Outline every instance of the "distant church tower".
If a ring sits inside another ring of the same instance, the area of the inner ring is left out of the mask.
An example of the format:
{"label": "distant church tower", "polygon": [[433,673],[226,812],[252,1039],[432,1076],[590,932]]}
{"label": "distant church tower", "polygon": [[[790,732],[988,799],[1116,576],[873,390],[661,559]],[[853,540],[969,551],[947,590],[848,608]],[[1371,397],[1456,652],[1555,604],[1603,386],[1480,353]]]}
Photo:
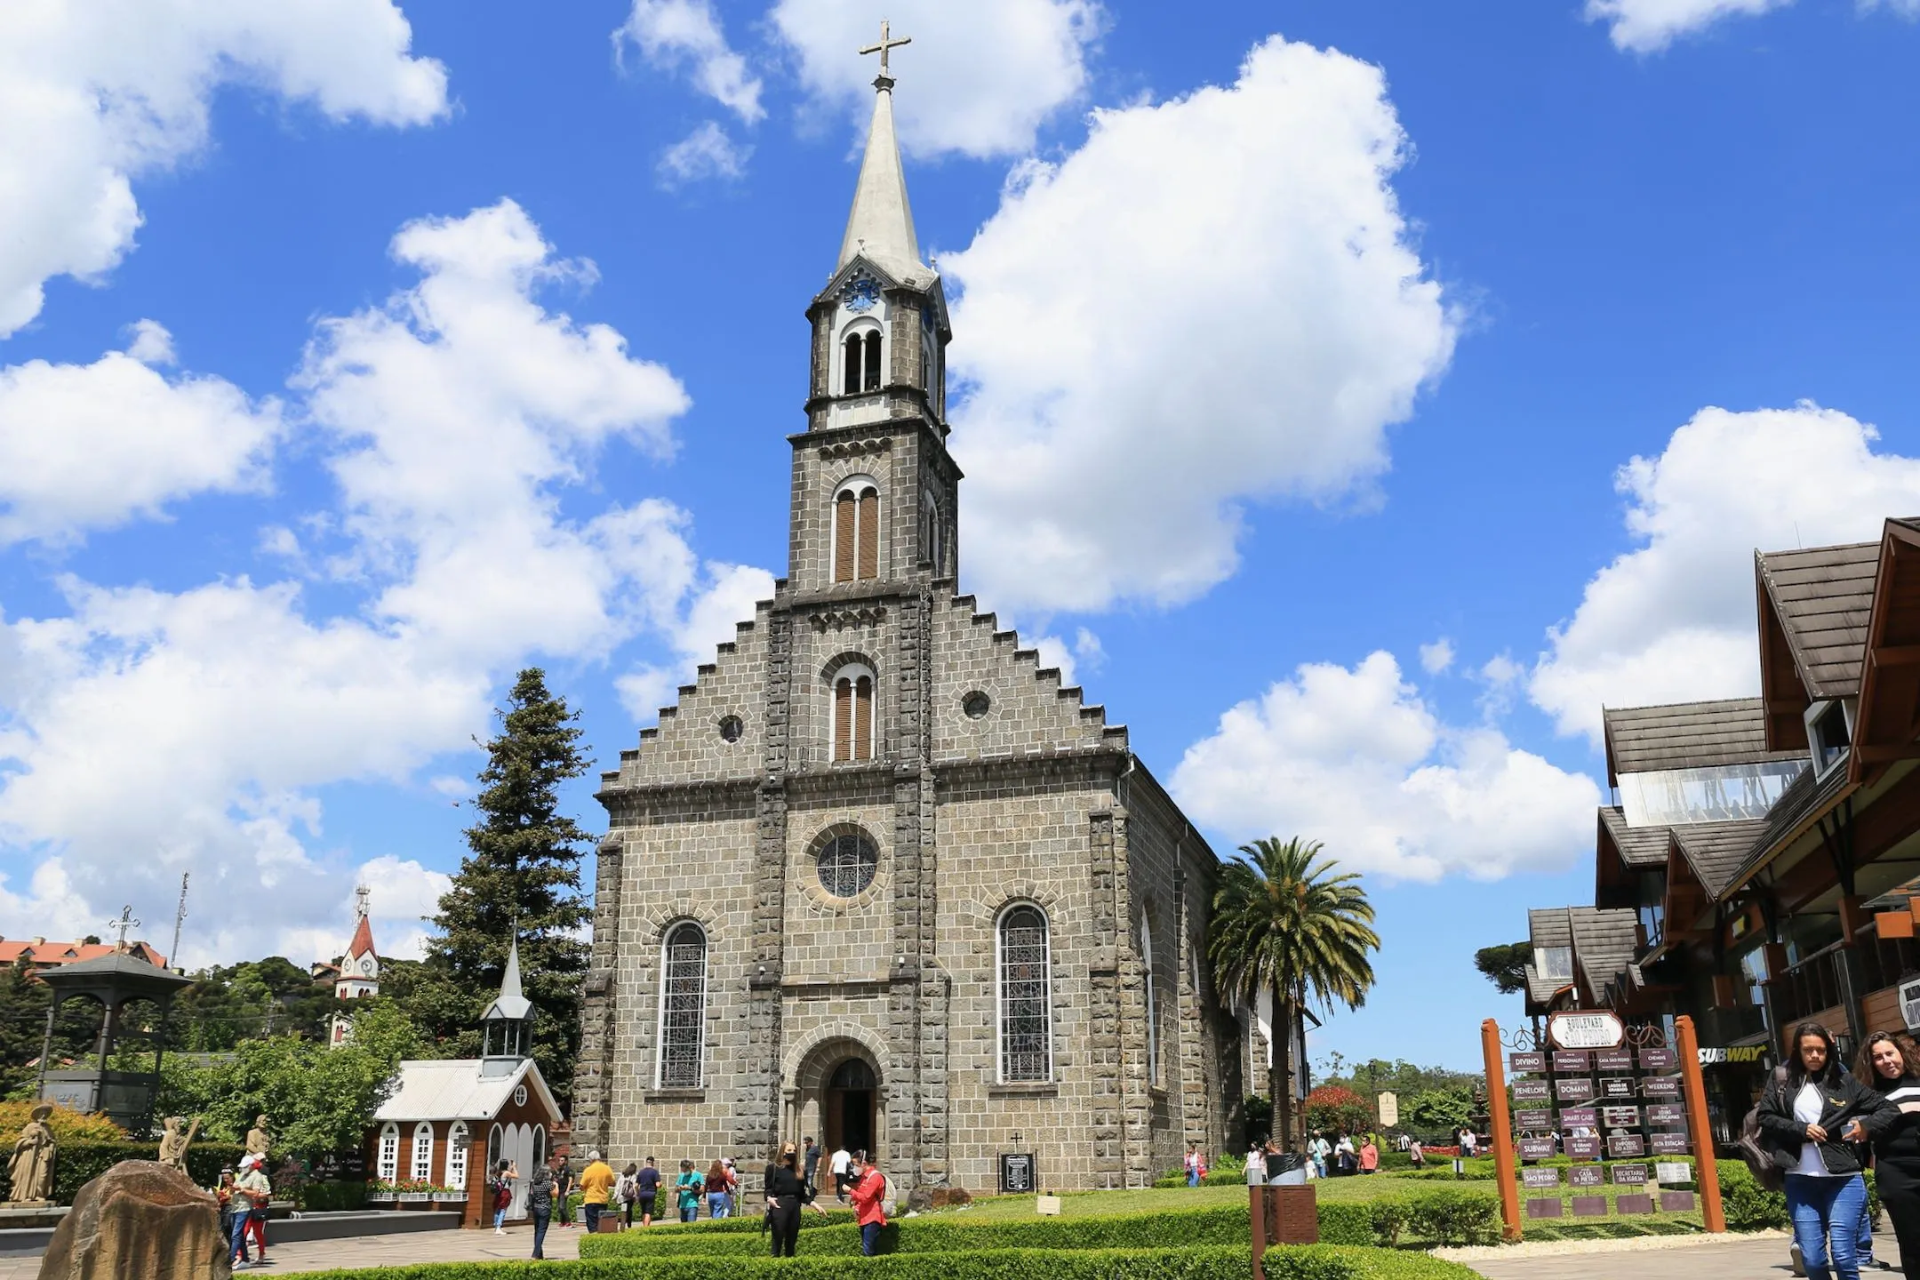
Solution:
{"label": "distant church tower", "polygon": [[1222,1150],[1240,1098],[1238,1031],[1215,997],[1201,956],[1218,862],[1114,724],[956,588],[959,469],[949,452],[945,368],[951,321],[940,275],[921,259],[898,148],[887,54],[902,43],[882,29],[875,103],[851,210],[832,273],[808,305],[810,374],[803,430],[786,437],[792,451],[788,574],[610,774],[598,795],[611,820],[597,860],[592,953],[573,1096],[576,1141],[608,1151],[761,1152],[784,1140],[868,1149],[904,1188],[993,1190],[1034,1170],[1058,1189],[1147,1186],[1194,1142]]}
{"label": "distant church tower", "polygon": [[[345,954],[339,962],[334,987],[335,998],[345,1000],[376,996],[379,990],[379,961],[371,932],[369,910],[370,889],[363,885],[356,889],[356,928]],[[330,1019],[329,1043],[336,1046],[347,1042],[351,1035],[351,1016],[340,1012]]]}

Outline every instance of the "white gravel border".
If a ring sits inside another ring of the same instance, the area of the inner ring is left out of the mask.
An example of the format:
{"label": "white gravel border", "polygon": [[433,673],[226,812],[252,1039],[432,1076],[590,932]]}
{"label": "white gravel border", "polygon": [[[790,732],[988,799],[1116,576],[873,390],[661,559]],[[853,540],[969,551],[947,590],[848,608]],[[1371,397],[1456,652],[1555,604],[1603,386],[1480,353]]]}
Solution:
{"label": "white gravel border", "polygon": [[1623,1238],[1524,1242],[1515,1245],[1447,1247],[1431,1250],[1432,1256],[1465,1264],[1481,1260],[1510,1259],[1577,1254],[1619,1253],[1694,1247],[1772,1239],[1784,1242],[1791,1237],[1783,1230],[1770,1229],[1756,1232],[1698,1233]]}

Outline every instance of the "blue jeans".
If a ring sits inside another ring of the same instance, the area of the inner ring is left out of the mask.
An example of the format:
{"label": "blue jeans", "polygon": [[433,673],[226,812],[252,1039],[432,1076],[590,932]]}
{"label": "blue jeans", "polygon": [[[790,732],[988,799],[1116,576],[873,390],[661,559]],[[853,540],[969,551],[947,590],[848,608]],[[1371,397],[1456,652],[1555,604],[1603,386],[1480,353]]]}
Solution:
{"label": "blue jeans", "polygon": [[534,1210],[532,1214],[533,1224],[533,1238],[532,1259],[540,1259],[544,1257],[543,1246],[551,1221],[551,1211]]}
{"label": "blue jeans", "polygon": [[877,1252],[877,1246],[883,1223],[869,1223],[861,1226],[861,1247],[863,1256],[874,1256]]}
{"label": "blue jeans", "polygon": [[680,1205],[680,1218],[683,1223],[692,1223],[697,1219],[698,1207],[697,1201],[691,1201]]}
{"label": "blue jeans", "polygon": [[1799,1245],[1809,1280],[1859,1280],[1858,1243],[1866,1199],[1864,1180],[1857,1174],[1844,1177],[1823,1177],[1787,1174],[1785,1196],[1795,1241]]}
{"label": "blue jeans", "polygon": [[1873,1245],[1873,1221],[1869,1211],[1870,1207],[1869,1200],[1863,1196],[1857,1253],[1857,1262],[1863,1269],[1874,1266]]}
{"label": "blue jeans", "polygon": [[229,1262],[236,1260],[247,1261],[249,1257],[245,1235],[249,1215],[245,1212],[235,1212],[232,1216]]}
{"label": "blue jeans", "polygon": [[1200,1183],[1199,1175],[1197,1169],[1188,1169],[1186,1185],[1190,1187],[1197,1187]]}
{"label": "blue jeans", "polygon": [[585,1229],[589,1235],[597,1232],[599,1219],[604,1206],[592,1203],[583,1203],[582,1207]]}

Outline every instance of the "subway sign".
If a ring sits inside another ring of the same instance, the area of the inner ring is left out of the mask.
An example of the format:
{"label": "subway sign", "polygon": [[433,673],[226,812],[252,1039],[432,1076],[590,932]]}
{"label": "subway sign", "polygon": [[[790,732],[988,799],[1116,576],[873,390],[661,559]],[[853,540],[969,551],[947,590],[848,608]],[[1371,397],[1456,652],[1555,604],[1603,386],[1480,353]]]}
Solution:
{"label": "subway sign", "polygon": [[1747,1045],[1731,1047],[1702,1047],[1698,1049],[1699,1065],[1734,1064],[1761,1064],[1768,1052],[1768,1045]]}

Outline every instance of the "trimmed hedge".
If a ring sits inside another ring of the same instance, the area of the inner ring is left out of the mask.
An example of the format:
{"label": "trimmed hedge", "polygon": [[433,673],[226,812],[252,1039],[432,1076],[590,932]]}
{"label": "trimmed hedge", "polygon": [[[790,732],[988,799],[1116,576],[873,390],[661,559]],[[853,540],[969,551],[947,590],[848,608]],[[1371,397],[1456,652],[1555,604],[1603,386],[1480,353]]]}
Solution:
{"label": "trimmed hedge", "polygon": [[[128,1160],[158,1160],[158,1144],[139,1142],[74,1142],[60,1143],[56,1149],[54,1165],[54,1199],[57,1204],[71,1205],[75,1196],[83,1186],[115,1164]],[[196,1142],[188,1148],[188,1175],[201,1187],[215,1186],[223,1166],[236,1165],[245,1152],[241,1145]],[[0,1164],[0,1195],[4,1195],[9,1185],[6,1167]]]}
{"label": "trimmed hedge", "polygon": [[[936,1216],[894,1221],[881,1232],[880,1253],[914,1254],[1035,1249],[1073,1252],[1114,1249],[1150,1249],[1176,1243],[1185,1246],[1247,1246],[1250,1230],[1246,1206],[1221,1207],[1068,1219],[1045,1218],[972,1221]],[[764,1252],[770,1245],[756,1230],[756,1234],[686,1231],[672,1234],[638,1231],[581,1237],[580,1245],[583,1258],[712,1255],[744,1256]],[[853,1257],[861,1252],[859,1227],[850,1224],[821,1227],[808,1233],[802,1250],[811,1253]],[[1336,1243],[1371,1244],[1372,1240],[1342,1240]]]}
{"label": "trimmed hedge", "polygon": [[[755,1211],[742,1215],[719,1219],[700,1219],[693,1223],[683,1223],[673,1217],[663,1221],[658,1215],[647,1233],[664,1233],[674,1235],[705,1234],[760,1234],[762,1230],[762,1213]],[[799,1225],[803,1231],[855,1223],[856,1212],[849,1208],[834,1208],[817,1213],[809,1209],[802,1212]],[[582,1237],[595,1240],[615,1237]]]}
{"label": "trimmed hedge", "polygon": [[[884,1256],[852,1262],[840,1255],[818,1255],[776,1260],[766,1256],[730,1258],[724,1269],[730,1280],[847,1280],[849,1266],[871,1280],[1245,1280],[1251,1265],[1248,1245],[1183,1248],[1083,1250],[1026,1249]],[[309,1280],[534,1280],[710,1280],[715,1273],[712,1260],[697,1257],[589,1258],[577,1262],[543,1261],[441,1263],[309,1273]],[[1476,1280],[1471,1269],[1422,1254],[1323,1246],[1269,1249],[1264,1265],[1271,1280]]]}

